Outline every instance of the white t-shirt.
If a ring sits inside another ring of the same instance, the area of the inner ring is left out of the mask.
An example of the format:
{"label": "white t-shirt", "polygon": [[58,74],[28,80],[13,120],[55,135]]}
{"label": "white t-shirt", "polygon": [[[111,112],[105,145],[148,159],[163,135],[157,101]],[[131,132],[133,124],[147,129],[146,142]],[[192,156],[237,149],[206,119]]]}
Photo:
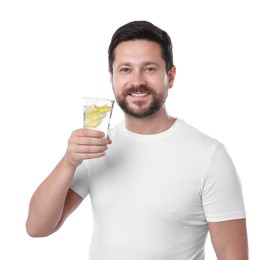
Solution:
{"label": "white t-shirt", "polygon": [[204,259],[204,248],[208,229],[207,222],[214,222],[245,218],[245,212],[240,182],[232,162],[223,145],[216,140],[191,127],[182,120],[177,119],[171,128],[161,133],[153,135],[140,135],[127,130],[124,123],[119,124],[111,131],[110,136],[113,141],[104,157],[85,161],[77,168],[71,188],[84,198],[90,194],[94,217],[94,228],[90,251],[90,260],[199,260]]}

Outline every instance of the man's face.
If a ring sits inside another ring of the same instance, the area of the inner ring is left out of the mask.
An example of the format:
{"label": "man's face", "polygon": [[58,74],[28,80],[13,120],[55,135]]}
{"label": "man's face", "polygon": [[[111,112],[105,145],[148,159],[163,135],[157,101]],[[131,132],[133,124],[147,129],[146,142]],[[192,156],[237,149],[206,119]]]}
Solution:
{"label": "man's face", "polygon": [[161,55],[161,49],[158,43],[145,40],[138,40],[134,41],[128,41],[119,43],[115,50],[115,59],[113,65],[113,74],[111,74],[111,81],[116,101],[125,113],[136,118],[143,118],[154,115],[155,113],[159,111],[164,104],[168,94],[168,89],[172,87],[175,71],[175,67],[166,74],[166,65]]}

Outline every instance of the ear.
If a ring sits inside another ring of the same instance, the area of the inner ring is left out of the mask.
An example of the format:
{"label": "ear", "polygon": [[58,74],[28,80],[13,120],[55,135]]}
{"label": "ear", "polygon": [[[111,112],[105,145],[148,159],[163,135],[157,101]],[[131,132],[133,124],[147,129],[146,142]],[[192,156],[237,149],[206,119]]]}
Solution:
{"label": "ear", "polygon": [[176,68],[174,65],[168,72],[167,77],[168,75],[168,88],[172,88],[173,86],[173,85],[175,78],[176,72]]}
{"label": "ear", "polygon": [[113,73],[109,70],[108,70],[110,78],[110,82],[112,85],[113,81]]}

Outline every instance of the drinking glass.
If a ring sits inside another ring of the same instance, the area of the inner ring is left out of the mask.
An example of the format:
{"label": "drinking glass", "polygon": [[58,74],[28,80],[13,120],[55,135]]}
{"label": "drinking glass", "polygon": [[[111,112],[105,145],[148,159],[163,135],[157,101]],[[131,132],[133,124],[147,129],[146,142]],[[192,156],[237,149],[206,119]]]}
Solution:
{"label": "drinking glass", "polygon": [[114,100],[104,98],[90,97],[84,97],[84,127],[87,128],[91,128],[100,131],[104,132],[106,136],[108,135],[108,131],[109,129],[112,112],[114,104]]}

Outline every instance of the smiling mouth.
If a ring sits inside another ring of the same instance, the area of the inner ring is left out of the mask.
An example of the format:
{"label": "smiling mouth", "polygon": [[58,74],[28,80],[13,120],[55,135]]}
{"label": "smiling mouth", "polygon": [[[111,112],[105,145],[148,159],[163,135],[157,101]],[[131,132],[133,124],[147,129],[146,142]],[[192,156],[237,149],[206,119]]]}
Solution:
{"label": "smiling mouth", "polygon": [[135,97],[145,97],[149,95],[149,93],[133,92],[135,93],[129,93],[130,96]]}

